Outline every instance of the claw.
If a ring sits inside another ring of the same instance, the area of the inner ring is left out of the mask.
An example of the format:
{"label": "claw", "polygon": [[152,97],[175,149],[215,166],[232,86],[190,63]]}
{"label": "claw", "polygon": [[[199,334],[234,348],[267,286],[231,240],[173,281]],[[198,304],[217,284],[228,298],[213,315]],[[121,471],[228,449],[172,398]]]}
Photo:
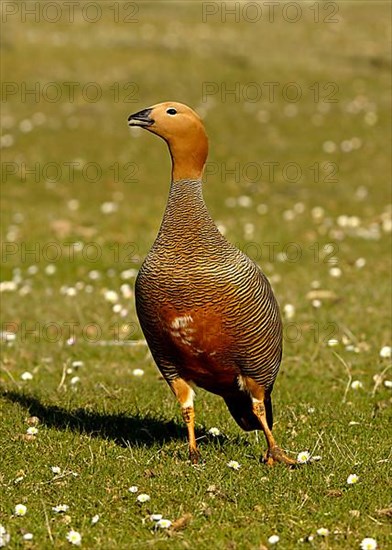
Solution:
{"label": "claw", "polygon": [[189,453],[189,457],[192,464],[198,464],[200,456],[200,454],[198,450],[196,449],[190,449]]}
{"label": "claw", "polygon": [[264,462],[268,465],[271,466],[277,463],[283,463],[292,468],[297,467],[298,463],[297,461],[288,457],[279,446],[274,446],[268,450],[264,458]]}

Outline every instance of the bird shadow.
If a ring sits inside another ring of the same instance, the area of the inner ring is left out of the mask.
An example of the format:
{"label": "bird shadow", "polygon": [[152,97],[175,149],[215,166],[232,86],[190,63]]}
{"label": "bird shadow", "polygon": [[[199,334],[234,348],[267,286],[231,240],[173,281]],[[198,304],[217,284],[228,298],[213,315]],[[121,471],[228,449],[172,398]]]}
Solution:
{"label": "bird shadow", "polygon": [[[0,396],[9,401],[18,404],[28,411],[28,415],[38,417],[42,425],[61,430],[69,430],[94,437],[111,440],[117,444],[124,447],[142,445],[151,446],[157,444],[162,444],[171,440],[182,440],[186,443],[186,432],[185,427],[174,420],[165,421],[147,414],[128,415],[124,414],[107,414],[83,408],[68,410],[59,406],[44,404],[37,397],[24,393],[19,393],[15,391],[0,391]],[[198,436],[206,434],[202,429]]]}

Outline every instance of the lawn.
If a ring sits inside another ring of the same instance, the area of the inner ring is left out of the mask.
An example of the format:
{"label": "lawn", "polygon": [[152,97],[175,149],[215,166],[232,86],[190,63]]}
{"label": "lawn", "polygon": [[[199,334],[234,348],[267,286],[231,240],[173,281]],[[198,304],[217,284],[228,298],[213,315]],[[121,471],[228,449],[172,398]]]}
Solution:
{"label": "lawn", "polygon": [[[390,69],[390,4],[386,2],[282,2],[273,9],[265,2],[82,2],[71,9],[68,2],[2,2],[2,220],[0,436],[0,523],[6,531],[0,540],[11,548],[72,548],[67,536],[73,530],[81,534],[81,547],[102,550],[130,548],[260,550],[275,547],[270,536],[278,535],[277,549],[357,549],[365,537],[376,539],[379,550],[390,548],[391,489],[391,312]],[[178,405],[153,363],[137,320],[133,293],[135,276],[158,231],[170,183],[170,160],[164,142],[144,131],[127,129],[127,115],[164,100],[184,101],[203,116],[211,144],[204,185],[205,200],[222,233],[259,264],[272,282],[284,319],[284,356],[273,394],[276,439],[292,458],[307,450],[312,459],[297,470],[265,466],[260,459],[265,450],[264,435],[240,431],[219,397],[197,390],[196,419],[202,462],[194,467],[188,462],[186,435]],[[173,523],[168,529],[150,518],[157,513]],[[238,461],[240,469],[229,468],[229,461]],[[357,483],[346,483],[351,474],[357,475]],[[139,503],[142,493],[151,498]]]}

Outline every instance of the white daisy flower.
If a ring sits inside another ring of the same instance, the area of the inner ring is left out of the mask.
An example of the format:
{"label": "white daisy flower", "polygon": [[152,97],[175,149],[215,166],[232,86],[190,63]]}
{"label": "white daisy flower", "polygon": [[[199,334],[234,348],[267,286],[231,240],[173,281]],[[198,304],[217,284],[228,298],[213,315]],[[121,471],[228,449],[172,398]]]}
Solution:
{"label": "white daisy flower", "polygon": [[101,277],[101,273],[97,270],[92,270],[88,273],[88,277],[92,280],[97,280]]}
{"label": "white daisy flower", "polygon": [[227,464],[228,467],[235,470],[239,470],[241,467],[241,466],[238,462],[234,460],[230,460]]}
{"label": "white daisy flower", "polygon": [[27,268],[27,273],[31,275],[34,275],[38,273],[38,266],[34,265],[32,265]]}
{"label": "white daisy flower", "polygon": [[378,548],[377,541],[373,538],[368,537],[366,538],[365,538],[361,541],[360,546],[361,550],[375,550]]}
{"label": "white daisy flower", "polygon": [[6,332],[1,331],[0,334],[0,341],[4,341],[10,343],[11,343],[16,340],[16,335],[15,333],[4,331]]}
{"label": "white daisy flower", "polygon": [[286,319],[292,319],[295,315],[295,306],[289,303],[287,304],[285,304],[283,308],[284,315]]}
{"label": "white daisy flower", "polygon": [[[385,358],[391,358],[392,354],[392,348],[389,346],[383,346],[380,351],[380,357]],[[365,538],[364,540],[366,540]]]}
{"label": "white daisy flower", "polygon": [[120,276],[123,280],[127,280],[137,276],[138,271],[135,269],[129,269],[121,272]]}
{"label": "white daisy flower", "polygon": [[363,268],[366,264],[366,259],[361,257],[355,260],[355,264],[353,265],[359,269]]}
{"label": "white daisy flower", "polygon": [[0,547],[5,547],[10,541],[10,536],[7,532],[3,525],[0,524]]}
{"label": "white daisy flower", "polygon": [[208,431],[209,434],[215,437],[220,435],[221,433],[219,429],[215,427],[211,427]]}
{"label": "white daisy flower", "polygon": [[45,268],[44,270],[47,275],[52,275],[56,272],[57,268],[54,264],[48,264]]}
{"label": "white daisy flower", "polygon": [[360,351],[360,348],[351,344],[345,346],[346,351],[357,353],[361,352]]}
{"label": "white daisy flower", "polygon": [[17,288],[17,284],[13,281],[4,281],[0,282],[0,292],[9,291],[15,291]]}
{"label": "white daisy flower", "polygon": [[138,491],[138,487],[136,486],[133,486],[129,487],[128,491],[132,493],[137,493]]}
{"label": "white daisy flower", "polygon": [[144,375],[144,371],[142,369],[138,368],[132,371],[133,376],[140,377]]}
{"label": "white daisy flower", "polygon": [[60,467],[56,466],[52,466],[51,469],[51,471],[55,474],[60,474],[61,472],[61,471]]}
{"label": "white daisy flower", "polygon": [[104,296],[105,300],[111,303],[116,303],[118,300],[119,298],[118,293],[112,290],[107,290],[104,292]]}
{"label": "white daisy flower", "polygon": [[253,203],[252,198],[246,195],[243,195],[238,197],[237,202],[238,205],[244,208],[249,208],[252,204]]}
{"label": "white daisy flower", "polygon": [[13,145],[14,141],[14,137],[10,134],[4,134],[0,139],[0,146],[3,147],[10,147]]}
{"label": "white daisy flower", "polygon": [[38,433],[38,428],[34,426],[28,428],[26,433],[29,435],[37,435]]}
{"label": "white daisy flower", "polygon": [[15,507],[14,512],[16,516],[25,516],[27,512],[27,508],[25,505],[21,504],[17,504]]}
{"label": "white daisy flower", "polygon": [[354,485],[354,484],[358,483],[359,479],[359,478],[357,474],[350,474],[347,478],[346,483],[350,485]]}
{"label": "white daisy flower", "polygon": [[93,525],[97,523],[99,521],[100,517],[97,513],[96,515],[93,516],[91,520],[91,522]]}
{"label": "white daisy flower", "polygon": [[132,296],[132,289],[130,285],[125,283],[120,286],[120,290],[124,298],[131,298]]}
{"label": "white daisy flower", "polygon": [[26,371],[20,375],[20,378],[24,381],[28,381],[33,379],[33,375],[30,372]]}
{"label": "white daisy flower", "polygon": [[312,208],[311,213],[312,216],[315,220],[319,220],[323,218],[325,214],[325,209],[319,206],[315,206],[317,207]]}
{"label": "white daisy flower", "polygon": [[392,220],[390,219],[388,220],[383,220],[382,225],[382,227],[385,233],[391,233],[392,231]]}
{"label": "white daisy flower", "polygon": [[72,211],[76,211],[78,210],[80,205],[78,200],[76,199],[70,199],[67,203],[68,208]]}
{"label": "white daisy flower", "polygon": [[67,287],[65,291],[65,295],[71,297],[72,297],[76,296],[77,292],[75,287]]}
{"label": "white daisy flower", "polygon": [[310,460],[310,453],[307,451],[301,451],[297,456],[297,462],[301,464],[304,464],[309,462]]}
{"label": "white daisy flower", "polygon": [[322,148],[324,152],[331,154],[335,152],[337,148],[336,144],[333,141],[329,140],[327,141],[326,141],[322,144]]}
{"label": "white daisy flower", "polygon": [[351,388],[355,390],[362,389],[363,387],[363,386],[362,382],[358,380],[354,380],[351,384]]}
{"label": "white daisy flower", "polygon": [[272,535],[268,538],[268,542],[270,545],[274,545],[278,543],[280,539],[281,538],[277,535]]}
{"label": "white daisy flower", "polygon": [[32,122],[28,119],[23,119],[19,124],[19,128],[21,132],[25,133],[29,133],[33,128],[33,126]]}
{"label": "white daisy flower", "polygon": [[118,209],[118,204],[113,202],[108,201],[101,204],[101,212],[104,214],[110,214],[116,212]]}
{"label": "white daisy flower", "polygon": [[31,533],[27,533],[23,535],[23,539],[28,541],[33,540],[33,534]]}
{"label": "white daisy flower", "polygon": [[165,529],[169,528],[172,524],[172,523],[170,520],[166,519],[159,519],[161,520],[157,521],[156,526],[160,528]]}
{"label": "white daisy flower", "polygon": [[141,503],[144,503],[150,501],[150,496],[147,494],[141,493],[141,494],[137,496],[137,501]]}
{"label": "white daisy flower", "polygon": [[338,267],[331,267],[329,271],[330,276],[337,278],[341,277],[342,273],[342,270]]}
{"label": "white daisy flower", "polygon": [[329,339],[327,343],[329,347],[334,347],[338,345],[339,345],[339,341],[336,339]]}
{"label": "white daisy flower", "polygon": [[74,530],[71,530],[67,533],[66,537],[67,539],[71,544],[80,546],[81,544],[82,537],[81,537],[80,533]]}

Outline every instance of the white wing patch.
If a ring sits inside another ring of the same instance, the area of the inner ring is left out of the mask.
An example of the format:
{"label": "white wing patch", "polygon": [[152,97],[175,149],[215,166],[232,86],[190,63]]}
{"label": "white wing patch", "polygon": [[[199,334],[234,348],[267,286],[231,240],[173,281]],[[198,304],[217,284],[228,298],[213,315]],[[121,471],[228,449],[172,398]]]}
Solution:
{"label": "white wing patch", "polygon": [[171,324],[171,330],[170,332],[172,336],[180,341],[184,345],[188,346],[193,354],[197,355],[203,353],[203,350],[196,347],[194,340],[194,334],[197,330],[191,326],[193,322],[193,317],[189,315],[185,315],[174,318]]}
{"label": "white wing patch", "polygon": [[185,316],[180,316],[173,319],[171,326],[174,329],[185,328],[189,326],[189,324],[193,322],[193,318],[189,315],[183,315]]}

